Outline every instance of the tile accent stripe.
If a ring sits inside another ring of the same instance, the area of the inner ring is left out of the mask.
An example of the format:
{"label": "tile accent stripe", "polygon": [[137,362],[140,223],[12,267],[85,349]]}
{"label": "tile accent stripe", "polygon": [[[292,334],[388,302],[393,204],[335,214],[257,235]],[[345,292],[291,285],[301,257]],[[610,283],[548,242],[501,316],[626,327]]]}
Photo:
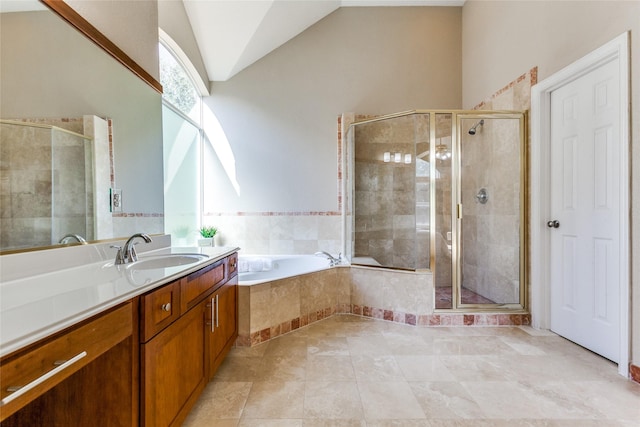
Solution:
{"label": "tile accent stripe", "polygon": [[137,217],[155,217],[157,218],[164,217],[164,213],[137,213],[129,212],[131,213],[119,212],[116,212],[112,213],[113,218],[114,217],[126,218]]}
{"label": "tile accent stripe", "polygon": [[530,86],[537,84],[538,67],[536,66],[516,79],[494,93],[489,99],[489,101],[483,101],[473,107],[473,110],[484,109],[487,103],[494,99],[524,80],[528,77],[530,78]]}
{"label": "tile accent stripe", "polygon": [[338,211],[293,211],[286,212],[267,211],[263,212],[206,212],[202,215],[207,216],[337,216],[342,214]]}
{"label": "tile accent stripe", "polygon": [[530,313],[512,314],[497,314],[493,313],[479,314],[466,314],[462,313],[419,315],[371,307],[348,304],[339,304],[334,307],[327,307],[264,329],[250,333],[250,335],[240,335],[236,341],[236,346],[243,347],[254,346],[332,316],[336,314],[350,314],[421,327],[452,326],[512,326],[531,325]]}

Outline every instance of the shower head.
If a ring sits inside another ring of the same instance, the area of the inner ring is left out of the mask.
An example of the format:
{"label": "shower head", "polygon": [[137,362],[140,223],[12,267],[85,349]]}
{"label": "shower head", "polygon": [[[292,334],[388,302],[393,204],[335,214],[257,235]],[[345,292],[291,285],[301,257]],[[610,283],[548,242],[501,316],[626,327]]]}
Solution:
{"label": "shower head", "polygon": [[484,119],[481,119],[481,120],[471,127],[468,132],[471,135],[475,135],[476,133],[476,129],[479,125],[480,126],[484,125]]}

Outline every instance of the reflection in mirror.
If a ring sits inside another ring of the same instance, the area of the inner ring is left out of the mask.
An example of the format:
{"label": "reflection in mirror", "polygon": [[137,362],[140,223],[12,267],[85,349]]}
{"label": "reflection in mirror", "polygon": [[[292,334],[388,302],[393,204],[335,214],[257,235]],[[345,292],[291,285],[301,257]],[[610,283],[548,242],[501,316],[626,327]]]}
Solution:
{"label": "reflection in mirror", "polygon": [[[56,244],[65,234],[77,234],[89,240],[123,237],[138,232],[163,233],[163,199],[161,94],[147,84],[76,30],[38,2],[25,1],[15,2],[3,0],[0,4],[0,36],[2,43],[0,62],[0,119],[33,123],[38,132],[49,133],[49,144],[63,146],[53,149],[48,156],[26,152],[6,156],[7,125],[2,125],[2,159],[0,166],[1,225],[0,250],[15,249],[30,249]],[[109,194],[115,187],[122,191],[122,212],[110,212]],[[68,143],[70,132],[79,134],[85,149],[76,148],[74,154],[61,156],[60,151],[73,152]],[[38,176],[48,175],[47,179],[22,179],[26,170],[38,170]],[[23,220],[17,228],[12,214],[30,214],[31,221]],[[37,214],[23,211],[27,205],[37,210]],[[10,236],[4,231],[7,223],[14,231]],[[22,171],[17,175],[10,171],[19,166]],[[82,201],[77,188],[84,188]],[[63,142],[57,141],[60,135],[64,135]],[[29,144],[41,144],[33,140]]]}
{"label": "reflection in mirror", "polygon": [[[104,191],[95,192],[95,188],[106,189],[109,184],[109,154],[107,121],[94,116],[86,116],[78,120],[71,120],[61,123],[66,129],[54,125],[55,119],[14,121],[0,120],[0,146],[3,186],[1,199],[3,215],[0,219],[0,250],[4,251],[99,239],[112,237],[112,220],[107,195]],[[75,238],[64,238],[69,235]]]}

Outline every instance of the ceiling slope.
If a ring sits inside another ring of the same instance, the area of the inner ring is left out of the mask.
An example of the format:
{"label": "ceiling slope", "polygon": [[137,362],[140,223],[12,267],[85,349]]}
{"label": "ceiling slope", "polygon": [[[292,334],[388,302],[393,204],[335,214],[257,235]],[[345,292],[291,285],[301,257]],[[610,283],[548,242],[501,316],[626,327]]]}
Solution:
{"label": "ceiling slope", "polygon": [[296,36],[315,23],[342,6],[462,6],[465,0],[280,0],[183,0],[184,5],[210,81],[225,81]]}

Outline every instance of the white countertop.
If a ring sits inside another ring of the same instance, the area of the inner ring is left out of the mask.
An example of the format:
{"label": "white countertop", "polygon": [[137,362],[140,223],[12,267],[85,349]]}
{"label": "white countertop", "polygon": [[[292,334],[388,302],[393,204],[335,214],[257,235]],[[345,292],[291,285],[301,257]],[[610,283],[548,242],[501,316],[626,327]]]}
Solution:
{"label": "white countertop", "polygon": [[[67,267],[59,269],[36,266],[31,270],[37,273],[21,277],[13,271],[7,258],[2,266],[0,288],[0,358],[8,354],[130,299],[215,262],[239,250],[235,247],[165,247],[145,252],[139,252],[139,260],[152,256],[171,254],[197,253],[207,255],[204,260],[191,264],[173,267],[142,270],[113,265],[113,259],[106,259],[78,265],[68,262],[61,263]],[[29,254],[21,254],[20,264],[29,263]],[[38,263],[37,254],[31,258]],[[62,253],[55,252],[55,257],[60,257]],[[80,246],[72,255],[82,250]]]}

